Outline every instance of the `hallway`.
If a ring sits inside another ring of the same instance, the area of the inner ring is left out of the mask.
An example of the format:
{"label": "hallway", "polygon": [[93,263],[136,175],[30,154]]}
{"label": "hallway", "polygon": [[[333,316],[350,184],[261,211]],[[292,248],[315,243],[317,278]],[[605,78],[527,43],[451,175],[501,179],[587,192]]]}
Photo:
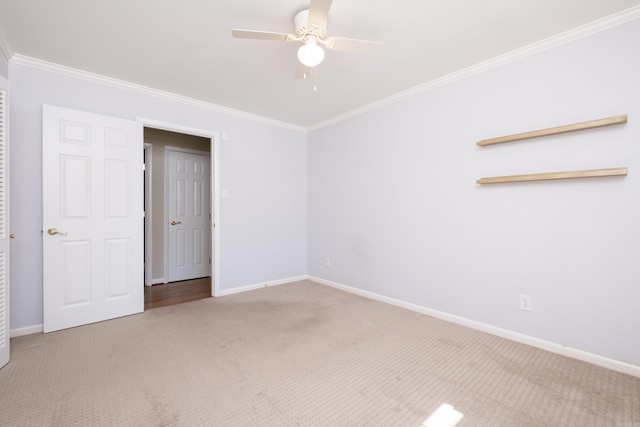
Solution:
{"label": "hallway", "polygon": [[144,310],[167,306],[200,299],[211,297],[212,293],[211,288],[211,277],[206,277],[195,279],[154,285],[144,287]]}

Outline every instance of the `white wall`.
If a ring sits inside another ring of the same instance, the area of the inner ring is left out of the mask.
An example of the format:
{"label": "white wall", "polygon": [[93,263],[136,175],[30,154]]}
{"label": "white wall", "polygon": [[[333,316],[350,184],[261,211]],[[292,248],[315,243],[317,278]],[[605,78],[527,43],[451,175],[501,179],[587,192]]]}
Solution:
{"label": "white wall", "polygon": [[[635,21],[473,76],[309,134],[308,271],[309,275],[636,365],[640,365],[640,309],[640,74],[640,21]],[[482,176],[629,166],[628,177],[481,186],[474,182]],[[611,116],[628,113],[630,121],[625,125],[482,148],[474,144],[481,139]],[[532,296],[533,312],[520,311],[518,305],[519,293]],[[324,267],[325,256],[330,258],[331,267]]]}
{"label": "white wall", "polygon": [[[640,38],[640,22],[632,22],[451,84],[311,133],[307,139],[306,134],[12,63],[8,67],[11,95],[11,232],[18,236],[12,242],[11,271],[11,327],[15,329],[42,324],[42,261],[41,106],[45,103],[130,119],[138,116],[227,133],[230,139],[221,143],[221,187],[229,190],[230,198],[222,201],[221,290],[226,290],[302,275],[303,273],[640,366],[640,342],[637,338],[640,266],[640,78],[640,59],[634,42]],[[482,186],[474,184],[482,176],[607,167],[629,166],[629,177],[619,178]],[[620,114],[630,115],[626,125],[483,148],[474,145],[479,139]],[[533,297],[533,312],[518,310],[518,295],[523,292]],[[323,266],[325,256],[332,260],[329,268]]]}
{"label": "white wall", "polygon": [[11,245],[11,328],[16,329],[42,324],[42,182],[41,166],[42,144],[42,104],[49,104],[134,120],[138,116],[195,128],[223,132],[228,135],[228,140],[220,143],[221,186],[229,190],[230,198],[222,201],[219,233],[221,233],[220,289],[224,290],[305,275],[306,268],[306,133],[260,123],[138,93],[115,88],[10,62],[11,131],[11,230],[16,236]]}

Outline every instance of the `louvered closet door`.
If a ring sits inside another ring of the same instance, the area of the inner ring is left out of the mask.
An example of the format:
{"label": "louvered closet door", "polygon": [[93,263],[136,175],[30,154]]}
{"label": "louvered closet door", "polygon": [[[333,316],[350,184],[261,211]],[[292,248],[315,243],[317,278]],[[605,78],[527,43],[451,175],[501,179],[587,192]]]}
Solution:
{"label": "louvered closet door", "polygon": [[9,203],[8,192],[8,146],[7,119],[7,94],[8,83],[6,79],[0,77],[0,368],[9,362],[9,343],[10,339],[9,332],[9,252],[8,207]]}
{"label": "louvered closet door", "polygon": [[143,131],[141,123],[51,106],[43,106],[43,209],[44,331],[48,332],[142,312],[144,307],[143,278],[144,265],[143,242]]}

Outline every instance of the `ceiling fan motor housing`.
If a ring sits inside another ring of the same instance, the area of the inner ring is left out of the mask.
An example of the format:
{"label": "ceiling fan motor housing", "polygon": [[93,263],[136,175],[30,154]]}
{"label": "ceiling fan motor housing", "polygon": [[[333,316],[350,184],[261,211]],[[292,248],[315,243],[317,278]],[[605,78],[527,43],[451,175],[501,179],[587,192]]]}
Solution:
{"label": "ceiling fan motor housing", "polygon": [[297,13],[294,18],[294,23],[295,27],[296,35],[300,37],[304,36],[313,35],[320,39],[324,38],[326,34],[326,28],[322,28],[316,24],[311,23],[310,25],[308,22],[308,18],[309,10],[305,9]]}

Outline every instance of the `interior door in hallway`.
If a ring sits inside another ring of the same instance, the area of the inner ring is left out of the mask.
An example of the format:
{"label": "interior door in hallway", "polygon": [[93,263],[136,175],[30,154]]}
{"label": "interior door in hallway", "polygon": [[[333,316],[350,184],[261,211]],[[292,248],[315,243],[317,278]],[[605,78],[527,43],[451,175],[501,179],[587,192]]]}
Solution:
{"label": "interior door in hallway", "polygon": [[142,123],[45,105],[43,109],[43,261],[44,331],[48,332],[142,312],[144,307],[143,280],[143,172],[141,157],[143,150],[143,130]]}
{"label": "interior door in hallway", "polygon": [[210,161],[209,153],[202,153],[167,147],[166,156],[167,160],[168,214],[168,277],[170,282],[209,276],[211,263],[210,254],[211,239],[210,190],[211,186]]}

